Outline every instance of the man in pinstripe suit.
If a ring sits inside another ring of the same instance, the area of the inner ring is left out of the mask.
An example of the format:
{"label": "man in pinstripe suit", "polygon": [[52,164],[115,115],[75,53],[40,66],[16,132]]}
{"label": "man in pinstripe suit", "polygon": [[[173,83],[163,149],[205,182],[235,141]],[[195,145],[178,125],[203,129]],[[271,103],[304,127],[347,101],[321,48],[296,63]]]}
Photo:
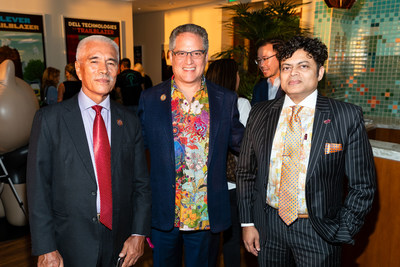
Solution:
{"label": "man in pinstripe suit", "polygon": [[[317,85],[324,73],[323,65],[328,56],[326,46],[317,39],[302,37],[294,37],[280,49],[278,55],[281,71],[281,85],[287,96],[255,106],[251,111],[241,149],[238,166],[238,202],[245,246],[248,251],[257,256],[260,266],[340,266],[341,243],[354,243],[353,236],[359,231],[372,204],[376,185],[375,169],[372,152],[364,125],[361,108],[354,105],[327,98],[318,94]],[[289,119],[292,112],[291,107],[297,105],[303,107],[299,113],[301,132],[299,155],[296,159],[299,169],[296,181],[296,213],[294,222],[286,223],[281,219],[279,208],[281,171],[284,154],[285,137]],[[344,190],[345,181],[349,189]]]}

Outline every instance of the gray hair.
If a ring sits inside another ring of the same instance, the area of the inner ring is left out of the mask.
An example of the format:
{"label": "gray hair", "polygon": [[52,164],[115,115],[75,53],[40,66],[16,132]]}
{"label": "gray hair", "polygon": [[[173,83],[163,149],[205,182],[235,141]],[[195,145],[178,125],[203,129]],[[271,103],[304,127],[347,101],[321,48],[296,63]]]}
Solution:
{"label": "gray hair", "polygon": [[169,39],[169,50],[172,51],[175,49],[175,45],[176,39],[179,34],[185,33],[187,32],[195,34],[201,37],[201,38],[203,42],[203,48],[207,53],[209,46],[208,35],[206,30],[202,27],[198,25],[192,24],[185,24],[177,27],[172,31],[170,36]]}
{"label": "gray hair", "polygon": [[88,37],[86,37],[80,41],[77,47],[76,54],[76,60],[79,61],[79,59],[81,56],[83,50],[89,42],[95,41],[98,42],[102,42],[110,44],[114,48],[117,55],[118,62],[119,60],[119,48],[117,44],[114,41],[107,37],[100,35],[92,35]]}

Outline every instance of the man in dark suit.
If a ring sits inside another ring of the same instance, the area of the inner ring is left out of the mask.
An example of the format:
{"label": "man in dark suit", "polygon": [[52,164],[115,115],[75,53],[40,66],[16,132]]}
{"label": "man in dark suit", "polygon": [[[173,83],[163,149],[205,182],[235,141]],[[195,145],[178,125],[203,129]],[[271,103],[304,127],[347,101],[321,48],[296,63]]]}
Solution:
{"label": "man in dark suit", "polygon": [[254,86],[251,104],[253,106],[257,103],[278,98],[284,95],[284,93],[280,85],[279,70],[279,62],[276,56],[278,49],[283,45],[283,41],[279,39],[271,39],[262,41],[258,47],[257,52],[257,58],[255,62],[258,66],[263,74],[263,78]]}
{"label": "man in dark suit", "polygon": [[182,262],[182,244],[185,252],[185,266],[208,266],[208,248],[212,232],[217,233],[229,228],[231,223],[229,211],[230,207],[226,176],[226,158],[228,147],[238,151],[244,129],[240,123],[237,107],[237,97],[235,93],[205,80],[203,73],[208,59],[208,35],[204,28],[193,24],[186,24],[177,27],[172,31],[169,42],[174,77],[142,93],[139,105],[139,114],[143,128],[145,142],[149,148],[151,160],[152,210],[152,240],[154,244],[153,257],[154,266],[180,266]]}
{"label": "man in dark suit", "polygon": [[27,179],[29,210],[33,255],[38,255],[38,266],[115,266],[118,256],[125,259],[123,266],[132,266],[143,253],[145,236],[150,234],[150,182],[147,174],[140,123],[137,117],[118,104],[110,101],[109,94],[115,83],[118,67],[118,46],[110,38],[94,35],[84,39],[78,44],[77,52],[76,71],[82,83],[82,89],[75,97],[52,106],[40,109],[35,116],[30,141],[28,161]]}
{"label": "man in dark suit", "polygon": [[[284,97],[255,106],[250,114],[240,153],[237,176],[238,182],[238,199],[245,246],[248,251],[258,256],[259,266],[340,266],[341,243],[353,243],[353,236],[359,231],[372,204],[376,185],[373,155],[364,125],[361,108],[351,104],[327,98],[318,94],[317,85],[324,73],[323,65],[328,55],[326,46],[317,39],[294,37],[280,50],[278,56],[281,68],[281,86],[286,93]],[[349,182],[347,192],[344,189],[345,182]]]}

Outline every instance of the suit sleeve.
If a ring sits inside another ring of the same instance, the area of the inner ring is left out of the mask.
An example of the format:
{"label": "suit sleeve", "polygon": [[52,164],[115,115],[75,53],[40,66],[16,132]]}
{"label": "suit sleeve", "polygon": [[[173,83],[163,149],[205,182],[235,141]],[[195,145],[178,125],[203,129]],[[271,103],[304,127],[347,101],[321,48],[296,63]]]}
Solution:
{"label": "suit sleeve", "polygon": [[134,153],[135,157],[134,176],[133,209],[133,218],[132,233],[137,234],[149,236],[151,227],[151,197],[150,180],[148,175],[147,166],[141,128],[140,123],[138,119],[136,119],[135,138],[135,149]]}
{"label": "suit sleeve", "polygon": [[143,142],[144,140],[144,145],[146,149],[148,148],[148,144],[147,144],[145,132],[144,128],[145,114],[145,99],[144,99],[147,92],[142,92],[139,101],[138,112],[138,116],[140,120],[142,132]]}
{"label": "suit sleeve", "polygon": [[43,110],[39,110],[34,117],[29,146],[27,169],[27,191],[29,210],[29,219],[31,232],[32,250],[32,255],[41,255],[56,250],[55,230],[52,213],[51,188],[52,168],[53,164],[51,154],[52,146],[50,140],[50,131],[46,122],[45,114]]}
{"label": "suit sleeve", "polygon": [[354,118],[354,126],[350,133],[347,146],[345,152],[345,172],[348,179],[348,193],[343,206],[340,212],[340,223],[336,238],[339,242],[351,243],[351,239],[360,229],[364,222],[364,218],[371,208],[376,188],[376,176],[372,150],[368,139],[363,120],[361,108],[357,107],[357,112]]}
{"label": "suit sleeve", "polygon": [[254,187],[257,173],[257,160],[255,155],[253,138],[253,127],[254,117],[251,110],[249,117],[241,146],[237,170],[237,198],[239,211],[240,221],[242,223],[253,223],[253,217],[252,212]]}
{"label": "suit sleeve", "polygon": [[244,131],[244,126],[240,123],[239,118],[238,104],[237,106],[238,100],[236,93],[232,98],[233,100],[231,104],[231,140],[229,145],[232,150],[237,154],[239,153]]}

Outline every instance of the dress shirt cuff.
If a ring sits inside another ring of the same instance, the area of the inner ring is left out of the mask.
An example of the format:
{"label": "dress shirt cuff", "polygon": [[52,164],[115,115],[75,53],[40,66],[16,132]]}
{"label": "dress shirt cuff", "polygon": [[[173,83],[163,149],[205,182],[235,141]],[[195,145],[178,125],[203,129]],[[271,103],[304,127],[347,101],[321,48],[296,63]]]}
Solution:
{"label": "dress shirt cuff", "polygon": [[241,227],[247,227],[254,226],[254,223],[241,223]]}

